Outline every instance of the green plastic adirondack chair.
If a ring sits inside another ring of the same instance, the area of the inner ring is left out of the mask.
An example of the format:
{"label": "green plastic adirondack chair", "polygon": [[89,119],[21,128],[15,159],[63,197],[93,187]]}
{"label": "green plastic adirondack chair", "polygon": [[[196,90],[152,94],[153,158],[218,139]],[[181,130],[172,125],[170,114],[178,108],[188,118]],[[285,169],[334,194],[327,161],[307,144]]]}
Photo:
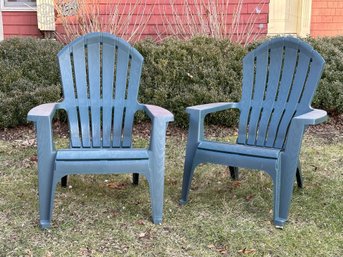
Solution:
{"label": "green plastic adirondack chair", "polygon": [[[173,121],[173,115],[168,111],[160,107],[138,103],[137,98],[143,60],[140,53],[123,40],[107,33],[91,33],[77,39],[62,49],[58,55],[64,95],[64,100],[59,103],[44,104],[34,108],[28,113],[28,120],[35,122],[36,128],[38,151],[39,192],[40,214],[40,224],[42,228],[50,227],[56,185],[62,178],[62,184],[66,184],[67,174],[87,174],[134,173],[134,183],[138,184],[138,173],[146,176],[150,189],[153,223],[162,223],[163,196],[164,186],[164,167],[165,135],[168,122]],[[152,129],[149,149],[132,149],[132,133],[134,114],[140,110],[145,111],[152,121]],[[70,148],[56,151],[54,145],[51,124],[54,114],[57,109],[64,109],[68,115],[70,134]]]}
{"label": "green plastic adirondack chair", "polygon": [[[274,224],[278,227],[283,227],[288,218],[289,209],[295,177],[298,181],[298,186],[302,187],[299,156],[304,130],[307,126],[317,124],[326,120],[327,116],[326,111],[313,109],[310,106],[314,93],[320,79],[325,62],[321,56],[308,44],[298,39],[290,37],[276,38],[267,41],[253,51],[246,55],[243,61],[243,80],[242,97],[240,102],[215,103],[195,106],[187,108],[190,118],[190,123],[186,153],[182,191],[181,204],[185,204],[188,199],[189,191],[195,168],[201,163],[213,163],[226,165],[230,167],[231,177],[235,179],[238,175],[238,167],[263,170],[269,174],[273,180],[274,216]],[[240,112],[238,140],[235,144],[208,141],[204,139],[204,119],[207,114],[224,110],[236,107]]]}

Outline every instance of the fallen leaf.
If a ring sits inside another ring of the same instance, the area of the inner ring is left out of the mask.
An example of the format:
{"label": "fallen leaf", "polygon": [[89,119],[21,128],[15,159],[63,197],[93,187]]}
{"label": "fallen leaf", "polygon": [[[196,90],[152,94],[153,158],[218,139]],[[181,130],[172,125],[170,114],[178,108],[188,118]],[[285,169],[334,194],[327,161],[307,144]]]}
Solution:
{"label": "fallen leaf", "polygon": [[141,225],[145,225],[145,224],[144,220],[140,220],[136,222],[138,223],[137,224]]}
{"label": "fallen leaf", "polygon": [[254,197],[254,195],[250,195],[246,196],[246,201],[251,201]]}
{"label": "fallen leaf", "polygon": [[238,251],[238,253],[245,254],[252,254],[256,252],[256,249],[248,249],[244,248],[244,249]]}
{"label": "fallen leaf", "polygon": [[141,233],[140,233],[138,237],[140,238],[144,238],[146,235],[147,234],[143,232]]}
{"label": "fallen leaf", "polygon": [[233,183],[233,187],[236,188],[240,187],[241,186],[241,182],[239,181],[234,181]]}
{"label": "fallen leaf", "polygon": [[107,185],[109,188],[121,190],[126,188],[126,185],[123,183],[117,183],[111,182],[113,183],[108,183]]}

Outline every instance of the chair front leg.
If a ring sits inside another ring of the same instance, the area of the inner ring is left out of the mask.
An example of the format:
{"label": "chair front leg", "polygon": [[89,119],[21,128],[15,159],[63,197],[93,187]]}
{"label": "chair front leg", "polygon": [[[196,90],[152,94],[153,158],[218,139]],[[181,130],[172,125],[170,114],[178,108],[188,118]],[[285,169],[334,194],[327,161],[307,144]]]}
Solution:
{"label": "chair front leg", "polygon": [[153,119],[153,125],[150,143],[150,172],[147,177],[149,185],[152,209],[152,219],[154,224],[161,224],[162,222],[163,213],[164,191],[164,176],[165,154],[166,132],[167,124],[169,124],[162,119]]}
{"label": "chair front leg", "polygon": [[199,141],[203,134],[203,127],[201,113],[199,112],[190,113],[190,119],[186,149],[186,153],[184,165],[184,170],[182,188],[180,203],[182,205],[186,204],[188,200],[189,192],[195,168],[194,164],[194,158],[197,148]]}
{"label": "chair front leg", "polygon": [[38,157],[38,168],[39,190],[39,200],[40,220],[40,224],[41,228],[46,228],[50,227],[52,209],[53,203],[51,199],[54,167],[54,164],[56,153],[53,147],[52,140],[52,133],[49,119],[42,119],[36,122]]}

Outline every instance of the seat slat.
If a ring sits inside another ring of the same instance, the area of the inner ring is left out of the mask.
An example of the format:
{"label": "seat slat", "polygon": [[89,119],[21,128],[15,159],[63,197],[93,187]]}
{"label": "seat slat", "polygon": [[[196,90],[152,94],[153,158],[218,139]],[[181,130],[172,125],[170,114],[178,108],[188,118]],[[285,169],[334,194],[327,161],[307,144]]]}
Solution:
{"label": "seat slat", "polygon": [[230,153],[239,155],[243,155],[256,156],[267,158],[273,158],[277,159],[280,153],[280,149],[267,148],[263,147],[259,147],[247,145],[236,144],[232,144],[216,142],[215,142],[204,141],[199,144],[198,148],[200,149],[204,149],[213,151]]}
{"label": "seat slat", "polygon": [[67,112],[70,131],[70,138],[72,147],[81,147],[81,143],[79,129],[79,125],[77,113],[75,105],[74,80],[73,82],[73,70],[71,61],[70,52],[66,50],[63,55],[59,56],[59,63],[62,83],[63,87],[64,95],[65,108]]}
{"label": "seat slat", "polygon": [[100,112],[100,43],[94,43],[92,44],[88,44],[88,52],[87,50],[88,58],[88,76],[90,92],[90,98],[91,108],[90,106],[91,113],[91,117],[92,139],[92,147],[101,147],[101,126],[100,121],[101,123]]}
{"label": "seat slat", "polygon": [[58,151],[56,156],[56,160],[66,160],[64,161],[71,160],[69,161],[78,160],[90,161],[93,160],[117,160],[144,159],[148,159],[149,155],[147,150],[137,149],[97,149],[99,150],[87,149],[78,150],[74,149],[68,149],[66,150],[62,150]]}
{"label": "seat slat", "polygon": [[263,100],[266,84],[267,73],[268,65],[268,51],[264,51],[259,55],[257,56],[256,67],[256,75],[254,89],[253,102],[251,114],[248,123],[249,128],[248,129],[248,137],[247,144],[251,145],[255,145],[255,143],[258,127],[258,123],[261,116],[262,100]]}
{"label": "seat slat", "polygon": [[277,132],[279,125],[281,119],[284,114],[285,107],[291,85],[292,85],[293,77],[296,65],[297,57],[297,49],[291,48],[286,47],[284,57],[284,63],[281,78],[277,99],[275,103],[275,110],[271,119],[269,128],[267,133],[268,134],[265,146],[269,147],[273,147],[276,138]]}
{"label": "seat slat", "polygon": [[260,146],[264,146],[266,138],[266,134],[273,111],[275,100],[276,94],[278,89],[281,70],[282,62],[283,51],[282,47],[277,47],[279,48],[274,48],[270,50],[270,58],[269,69],[268,82],[267,86],[265,99],[263,105],[263,111],[260,122],[259,127],[258,135],[257,136],[256,145]]}
{"label": "seat slat", "polygon": [[88,101],[87,84],[87,80],[85,56],[84,41],[82,41],[73,47],[73,58],[75,74],[75,78],[77,91],[77,96],[79,107],[79,116],[81,125],[82,145],[84,147],[91,147],[91,136],[90,131],[89,112]]}
{"label": "seat slat", "polygon": [[112,141],[111,137],[112,131],[113,103],[113,97],[114,75],[115,53],[115,47],[113,43],[113,45],[104,43],[102,50],[102,87],[103,107],[102,126],[103,132],[102,147],[112,147]]}
{"label": "seat slat", "polygon": [[129,61],[129,49],[121,47],[119,43],[118,52],[118,57],[116,73],[115,94],[115,106],[114,110],[113,129],[113,147],[120,147],[122,139],[122,131],[124,111],[125,93],[126,93],[127,77]]}

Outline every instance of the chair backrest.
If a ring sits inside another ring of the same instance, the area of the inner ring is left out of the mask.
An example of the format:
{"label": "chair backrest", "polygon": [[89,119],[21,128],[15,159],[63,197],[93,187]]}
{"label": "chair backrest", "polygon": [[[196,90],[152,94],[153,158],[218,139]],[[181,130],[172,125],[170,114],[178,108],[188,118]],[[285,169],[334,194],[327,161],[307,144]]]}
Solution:
{"label": "chair backrest", "polygon": [[140,81],[143,58],[140,53],[123,40],[108,33],[90,33],[79,38],[67,45],[59,52],[58,56],[63,87],[64,99],[61,104],[61,108],[65,109],[68,115],[70,129],[71,143],[71,147],[81,148],[118,147],[131,147],[133,121],[135,112],[139,109],[139,104],[137,98]]}
{"label": "chair backrest", "polygon": [[323,69],[325,61],[310,45],[294,37],[284,37],[271,39],[246,55],[243,61],[243,78],[242,97],[240,102],[241,110],[239,125],[239,132],[237,143],[257,146],[277,148],[283,148],[291,121],[294,116],[302,114],[311,110],[310,105],[315,91],[318,85]]}

